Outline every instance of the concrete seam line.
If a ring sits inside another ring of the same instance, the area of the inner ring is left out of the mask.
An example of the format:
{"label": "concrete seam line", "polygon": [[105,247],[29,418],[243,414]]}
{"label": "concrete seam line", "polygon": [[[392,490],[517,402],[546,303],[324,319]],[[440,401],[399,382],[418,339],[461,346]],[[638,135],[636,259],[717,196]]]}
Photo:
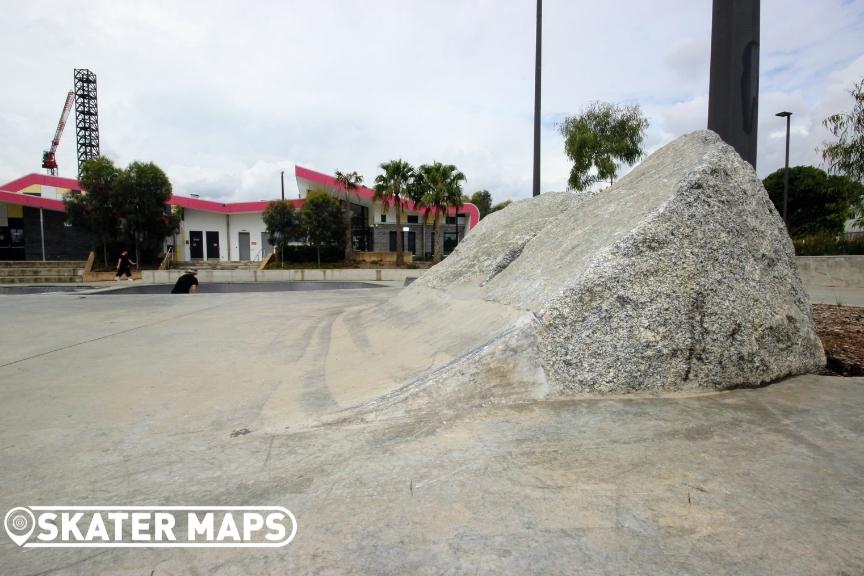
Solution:
{"label": "concrete seam line", "polygon": [[193,314],[210,310],[222,306],[222,304],[212,306],[192,311],[179,315],[168,318],[164,318],[120,331],[79,342],[70,344],[65,346],[39,353],[2,364],[0,364],[0,368],[3,368],[44,356],[79,346],[135,331],[142,328],[150,327],[168,320],[182,318]]}

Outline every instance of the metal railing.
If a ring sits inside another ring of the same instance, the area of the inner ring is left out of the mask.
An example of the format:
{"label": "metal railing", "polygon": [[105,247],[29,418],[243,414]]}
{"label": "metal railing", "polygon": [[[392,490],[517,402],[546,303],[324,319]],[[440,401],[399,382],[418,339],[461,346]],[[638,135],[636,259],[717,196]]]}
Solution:
{"label": "metal railing", "polygon": [[158,270],[165,270],[169,269],[170,265],[173,255],[173,246],[169,246],[169,247],[159,266]]}

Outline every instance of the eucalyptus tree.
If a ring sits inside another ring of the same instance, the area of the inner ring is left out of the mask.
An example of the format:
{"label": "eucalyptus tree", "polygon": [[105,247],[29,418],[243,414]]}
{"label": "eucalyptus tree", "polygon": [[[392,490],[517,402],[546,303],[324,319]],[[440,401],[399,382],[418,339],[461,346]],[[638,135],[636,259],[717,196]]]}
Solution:
{"label": "eucalyptus tree", "polygon": [[402,205],[415,172],[414,168],[408,162],[398,159],[380,165],[382,173],[375,177],[374,194],[375,200],[381,202],[383,206],[395,205],[396,211],[396,249],[397,253],[396,260],[397,266],[404,265],[402,222]]}
{"label": "eucalyptus tree", "polygon": [[271,201],[262,214],[262,219],[265,225],[269,243],[276,247],[280,261],[280,267],[284,267],[284,257],[287,244],[301,236],[301,229],[298,214],[292,202],[284,200]]}
{"label": "eucalyptus tree", "polygon": [[134,244],[137,263],[142,261],[139,249],[144,251],[146,256],[151,257],[157,254],[167,236],[172,235],[179,225],[179,220],[168,215],[165,208],[172,195],[172,186],[166,174],[154,163],[132,162],[126,169],[119,172],[116,183],[118,193],[123,204],[123,221],[122,228],[128,241]]}
{"label": "eucalyptus tree", "polygon": [[363,184],[363,177],[355,171],[348,173],[343,173],[337,170],[335,179],[337,183],[342,190],[340,197],[341,206],[344,212],[343,216],[345,220],[345,253],[344,257],[346,261],[353,259],[352,215],[349,194]]}
{"label": "eucalyptus tree", "polygon": [[299,214],[299,222],[308,243],[316,248],[317,262],[320,269],[321,263],[321,247],[337,247],[343,240],[344,236],[343,232],[344,222],[339,204],[333,197],[323,190],[311,190],[307,194]]}
{"label": "eucalyptus tree", "polygon": [[480,219],[485,218],[488,214],[492,212],[493,200],[490,192],[484,189],[474,192],[470,198],[470,202],[478,208],[480,215]]}
{"label": "eucalyptus tree", "polygon": [[844,174],[855,180],[864,182],[864,76],[860,81],[856,83],[850,91],[853,101],[853,107],[850,112],[833,114],[824,120],[823,124],[837,140],[834,142],[825,144],[822,152],[823,158],[829,165],[831,172],[838,174]]}
{"label": "eucalyptus tree", "polygon": [[568,182],[569,189],[582,190],[588,189],[597,182],[609,181],[611,186],[617,175],[619,163],[633,164],[643,156],[642,142],[649,123],[638,105],[624,106],[601,102],[593,102],[578,115],[567,117],[558,128],[565,139],[565,153],[574,164],[571,170]]}
{"label": "eucalyptus tree", "polygon": [[440,232],[440,224],[442,219],[451,207],[459,208],[463,205],[462,192],[462,183],[466,180],[465,175],[453,165],[447,165],[435,161],[432,165],[421,165],[419,170],[425,182],[424,205],[428,206],[433,212],[433,232],[434,238],[433,261],[437,263],[441,261],[443,254],[443,236]]}
{"label": "eucalyptus tree", "polygon": [[86,193],[80,194],[68,194],[63,197],[68,222],[89,234],[95,243],[101,244],[104,267],[108,268],[108,245],[119,237],[123,203],[117,190],[118,175],[121,171],[108,159],[101,156],[82,162],[79,177],[79,183]]}

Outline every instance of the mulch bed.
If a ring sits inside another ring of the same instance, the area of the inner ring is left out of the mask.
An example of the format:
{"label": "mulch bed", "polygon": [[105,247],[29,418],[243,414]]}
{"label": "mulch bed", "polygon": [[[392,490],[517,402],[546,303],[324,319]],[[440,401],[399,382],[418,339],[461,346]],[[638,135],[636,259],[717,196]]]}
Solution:
{"label": "mulch bed", "polygon": [[823,372],[824,374],[845,376],[864,376],[864,308],[834,305],[814,304],[812,308],[817,332],[822,341],[827,359],[827,365]]}

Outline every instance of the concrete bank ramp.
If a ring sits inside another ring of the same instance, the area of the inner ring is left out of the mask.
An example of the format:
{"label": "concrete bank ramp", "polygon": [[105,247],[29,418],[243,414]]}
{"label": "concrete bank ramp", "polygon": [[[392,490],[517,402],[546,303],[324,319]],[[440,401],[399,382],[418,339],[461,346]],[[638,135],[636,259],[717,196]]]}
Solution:
{"label": "concrete bank ramp", "polygon": [[[609,189],[591,193],[549,193],[517,203],[484,219],[448,258],[383,306],[363,311],[364,342],[353,342],[354,353],[382,359],[372,383],[355,369],[356,388],[340,377],[331,385],[360,392],[345,397],[361,404],[341,416],[390,417],[416,411],[445,412],[479,405],[559,397],[572,394],[713,390],[762,385],[791,375],[814,371],[825,363],[795,263],[792,243],[753,168],[711,131],[688,133],[655,153]],[[336,340],[330,357],[346,371],[350,349],[339,359]]]}

